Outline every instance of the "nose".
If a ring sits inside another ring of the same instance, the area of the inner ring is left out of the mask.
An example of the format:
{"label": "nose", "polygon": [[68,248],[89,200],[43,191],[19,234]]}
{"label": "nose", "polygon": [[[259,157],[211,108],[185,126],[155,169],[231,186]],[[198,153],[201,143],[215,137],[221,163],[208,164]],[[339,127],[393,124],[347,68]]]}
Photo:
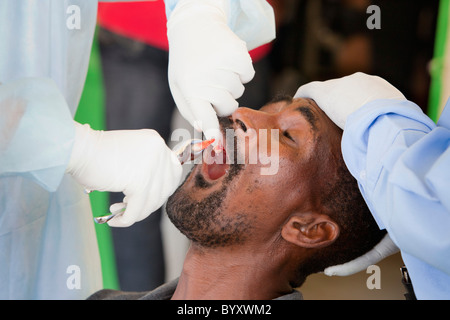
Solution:
{"label": "nose", "polygon": [[238,126],[235,128],[241,128],[246,133],[249,129],[259,130],[257,129],[270,129],[274,127],[274,123],[272,115],[262,111],[243,107],[239,107],[232,115],[232,121]]}

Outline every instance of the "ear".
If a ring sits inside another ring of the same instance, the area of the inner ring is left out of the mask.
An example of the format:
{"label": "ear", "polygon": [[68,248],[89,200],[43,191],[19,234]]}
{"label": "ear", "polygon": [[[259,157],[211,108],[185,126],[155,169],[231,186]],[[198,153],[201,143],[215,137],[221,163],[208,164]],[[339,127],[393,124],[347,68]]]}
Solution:
{"label": "ear", "polygon": [[295,214],[290,217],[288,221],[283,227],[281,231],[282,237],[287,241],[301,247],[308,248],[320,248],[325,247],[333,243],[337,238],[339,234],[339,227],[329,216],[321,214],[311,213],[305,214]]}

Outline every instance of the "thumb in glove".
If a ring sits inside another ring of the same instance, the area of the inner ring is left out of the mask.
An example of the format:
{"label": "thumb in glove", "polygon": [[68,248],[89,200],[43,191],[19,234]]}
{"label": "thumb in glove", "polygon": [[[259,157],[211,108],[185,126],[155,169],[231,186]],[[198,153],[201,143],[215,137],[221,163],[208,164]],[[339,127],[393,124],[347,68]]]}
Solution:
{"label": "thumb in glove", "polygon": [[375,264],[379,262],[385,258],[398,252],[399,250],[397,246],[396,246],[387,233],[380,242],[370,251],[366,253],[366,254],[351,261],[343,264],[329,267],[324,270],[324,274],[328,276],[348,276],[359,272],[365,270],[370,266]]}

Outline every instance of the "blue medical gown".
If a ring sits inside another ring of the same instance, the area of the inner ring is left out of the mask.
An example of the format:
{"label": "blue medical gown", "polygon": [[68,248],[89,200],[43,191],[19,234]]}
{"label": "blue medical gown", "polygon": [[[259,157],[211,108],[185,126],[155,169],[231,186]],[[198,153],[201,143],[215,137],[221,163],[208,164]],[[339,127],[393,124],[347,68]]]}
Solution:
{"label": "blue medical gown", "polygon": [[402,256],[410,274],[417,299],[450,299],[450,139],[450,99],[437,124],[437,125],[426,116],[418,106],[409,101],[385,100],[376,100],[362,107],[348,118],[342,140],[342,148],[344,159],[351,173],[357,180],[363,196],[380,228],[387,230],[394,243],[400,248]]}
{"label": "blue medical gown", "polygon": [[[73,118],[83,89],[97,16],[97,0],[1,0],[0,5],[0,88],[0,299],[82,299],[102,288],[100,261],[89,198],[82,189],[65,171],[69,159],[74,138]],[[268,19],[274,15],[264,0],[229,1],[233,9],[229,21],[230,26],[246,41],[267,29],[267,25],[275,26]],[[178,1],[167,0],[167,8],[169,15]],[[271,34],[266,33],[259,37],[259,42],[270,41]]]}

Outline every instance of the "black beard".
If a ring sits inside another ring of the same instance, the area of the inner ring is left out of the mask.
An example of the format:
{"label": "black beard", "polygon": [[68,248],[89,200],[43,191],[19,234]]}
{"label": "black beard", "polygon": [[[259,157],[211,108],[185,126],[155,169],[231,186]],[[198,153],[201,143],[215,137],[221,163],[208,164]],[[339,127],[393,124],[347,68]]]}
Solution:
{"label": "black beard", "polygon": [[[229,246],[242,243],[248,235],[251,225],[244,214],[234,214],[230,217],[223,213],[226,208],[223,202],[227,195],[233,191],[228,188],[230,184],[234,179],[243,169],[245,165],[239,164],[230,164],[229,170],[223,181],[223,187],[219,190],[212,193],[204,199],[200,201],[193,200],[190,196],[191,190],[185,190],[184,182],[168,200],[166,209],[168,216],[174,225],[189,239],[195,243],[208,248]],[[204,189],[209,188],[209,184],[199,171],[195,178],[195,188]],[[232,128],[230,120],[224,120],[221,117],[220,121],[222,128],[227,127]],[[237,147],[235,142],[235,153]],[[191,170],[189,176],[193,174]]]}

